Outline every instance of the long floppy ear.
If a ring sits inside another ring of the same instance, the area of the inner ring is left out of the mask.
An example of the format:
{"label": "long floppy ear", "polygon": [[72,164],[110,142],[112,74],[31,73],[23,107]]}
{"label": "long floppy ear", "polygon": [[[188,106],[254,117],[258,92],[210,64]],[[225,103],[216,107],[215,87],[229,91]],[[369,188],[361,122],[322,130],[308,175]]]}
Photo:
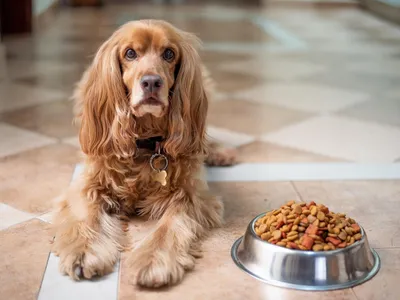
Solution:
{"label": "long floppy ear", "polygon": [[180,32],[182,39],[180,44],[181,56],[181,60],[177,67],[175,83],[172,92],[171,106],[169,116],[169,121],[168,136],[164,146],[165,152],[174,158],[181,156],[205,155],[207,151],[206,132],[206,119],[208,108],[208,97],[202,72],[202,63],[196,48],[201,44],[195,35],[184,32]]}
{"label": "long floppy ear", "polygon": [[116,36],[113,36],[99,48],[91,65],[85,72],[74,93],[75,107],[80,126],[79,138],[82,150],[86,155],[101,156],[107,156],[115,155],[119,157],[129,156],[133,150],[131,136],[134,134],[129,132],[131,119],[130,114],[125,87],[123,83],[120,65],[118,55],[118,44]]}

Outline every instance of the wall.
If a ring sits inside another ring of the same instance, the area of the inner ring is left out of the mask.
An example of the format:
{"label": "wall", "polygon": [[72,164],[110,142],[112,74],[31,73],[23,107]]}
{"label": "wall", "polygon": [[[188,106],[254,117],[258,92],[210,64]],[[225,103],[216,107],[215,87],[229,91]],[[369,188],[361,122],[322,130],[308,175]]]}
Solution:
{"label": "wall", "polygon": [[32,7],[33,15],[36,16],[42,13],[47,9],[54,3],[58,1],[59,0],[32,0]]}

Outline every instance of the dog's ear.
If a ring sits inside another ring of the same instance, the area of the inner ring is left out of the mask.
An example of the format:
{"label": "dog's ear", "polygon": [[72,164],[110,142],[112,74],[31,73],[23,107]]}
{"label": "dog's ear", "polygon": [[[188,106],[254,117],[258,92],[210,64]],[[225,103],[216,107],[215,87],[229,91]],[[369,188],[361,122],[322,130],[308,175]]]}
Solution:
{"label": "dog's ear", "polygon": [[112,36],[98,50],[92,63],[86,71],[77,86],[74,96],[76,111],[80,126],[79,138],[82,150],[85,154],[99,156],[109,156],[114,155],[122,157],[131,155],[130,151],[134,151],[134,147],[131,147],[133,133],[128,132],[131,127],[129,122],[132,122],[130,115],[125,87],[123,83],[118,53],[118,37]]}
{"label": "dog's ear", "polygon": [[202,63],[197,50],[200,44],[196,36],[185,32],[179,32],[182,38],[180,45],[180,61],[177,65],[175,83],[172,91],[172,95],[170,104],[168,136],[164,148],[167,153],[176,159],[179,156],[189,156],[206,154],[207,150],[206,133],[206,119],[208,108],[208,97],[202,71]]}

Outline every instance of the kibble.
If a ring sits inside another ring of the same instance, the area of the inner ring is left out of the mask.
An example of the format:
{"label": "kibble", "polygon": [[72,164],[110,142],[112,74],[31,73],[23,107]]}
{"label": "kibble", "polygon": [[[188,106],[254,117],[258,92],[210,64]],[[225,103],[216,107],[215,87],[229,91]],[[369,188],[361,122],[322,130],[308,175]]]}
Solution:
{"label": "kibble", "polygon": [[362,237],[360,226],[351,218],[347,217],[346,214],[330,212],[328,208],[321,204],[317,204],[313,201],[307,204],[303,202],[297,203],[294,201],[290,201],[278,209],[274,210],[268,213],[256,221],[254,231],[264,241],[286,248],[307,251],[329,251],[350,246],[363,238]]}

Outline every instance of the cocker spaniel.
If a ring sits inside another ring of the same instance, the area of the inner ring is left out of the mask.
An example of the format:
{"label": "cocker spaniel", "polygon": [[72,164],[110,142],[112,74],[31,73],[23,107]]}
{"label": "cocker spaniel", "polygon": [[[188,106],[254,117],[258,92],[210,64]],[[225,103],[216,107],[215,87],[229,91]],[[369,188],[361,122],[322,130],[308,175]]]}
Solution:
{"label": "cocker spaniel", "polygon": [[78,179],[73,181],[59,202],[54,219],[55,236],[52,251],[60,257],[60,271],[77,280],[106,274],[112,271],[120,252],[129,242],[123,225],[125,220],[134,214],[158,220],[155,230],[135,247],[130,255],[130,266],[135,273],[135,281],[139,286],[156,287],[178,283],[186,271],[194,268],[195,259],[199,254],[198,244],[205,233],[223,223],[223,205],[220,199],[210,193],[202,172],[204,163],[211,165],[227,165],[235,163],[235,153],[208,142],[206,131],[206,119],[211,91],[211,82],[201,62],[198,51],[199,41],[196,36],[178,29],[166,22],[158,20],[142,20],[127,23],[114,32],[110,38],[102,44],[75,90],[76,115],[80,129],[79,138],[84,157],[84,172]]}

